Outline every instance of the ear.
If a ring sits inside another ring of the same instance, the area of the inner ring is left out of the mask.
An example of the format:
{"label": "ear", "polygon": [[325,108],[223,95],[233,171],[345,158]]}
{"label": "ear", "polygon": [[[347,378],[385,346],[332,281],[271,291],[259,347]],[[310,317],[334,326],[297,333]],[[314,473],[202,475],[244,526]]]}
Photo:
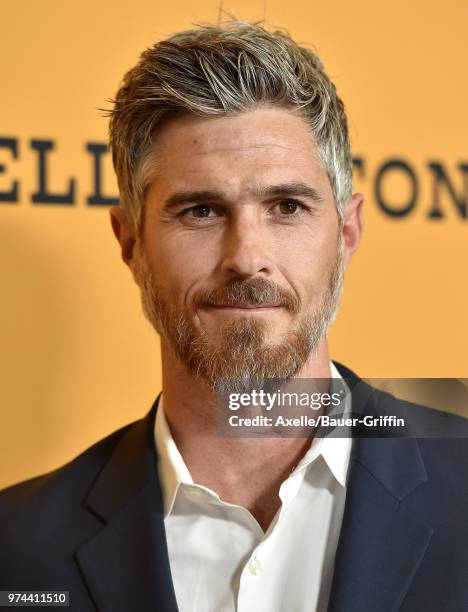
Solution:
{"label": "ear", "polygon": [[359,193],[355,193],[351,198],[346,205],[344,213],[343,225],[341,230],[343,241],[343,252],[345,267],[347,268],[353,255],[359,246],[363,230],[363,217],[362,212],[364,200],[364,196]]}
{"label": "ear", "polygon": [[132,265],[136,240],[136,236],[131,223],[125,210],[119,206],[115,206],[110,209],[110,218],[113,231],[120,245],[122,259],[130,268]]}

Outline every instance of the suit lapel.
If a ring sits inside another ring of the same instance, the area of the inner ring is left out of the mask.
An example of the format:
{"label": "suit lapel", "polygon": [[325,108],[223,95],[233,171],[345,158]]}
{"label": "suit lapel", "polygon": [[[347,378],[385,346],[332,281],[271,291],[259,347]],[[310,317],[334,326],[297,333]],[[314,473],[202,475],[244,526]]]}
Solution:
{"label": "suit lapel", "polygon": [[[405,511],[404,498],[427,479],[417,440],[410,438],[356,438],[351,459],[344,517],[335,562],[335,569],[328,612],[395,612],[399,609],[427,549],[433,529]],[[378,413],[376,402],[378,395],[369,391],[370,387],[342,367],[337,366],[352,388],[353,413]]]}
{"label": "suit lapel", "polygon": [[115,612],[133,610],[162,610],[169,612],[178,612],[170,570],[164,524],[162,501],[156,467],[156,456],[153,439],[154,421],[159,396],[151,410],[145,418],[129,427],[118,443],[111,456],[86,498],[85,505],[106,524],[95,536],[77,551],[76,560],[93,598],[100,612]]}

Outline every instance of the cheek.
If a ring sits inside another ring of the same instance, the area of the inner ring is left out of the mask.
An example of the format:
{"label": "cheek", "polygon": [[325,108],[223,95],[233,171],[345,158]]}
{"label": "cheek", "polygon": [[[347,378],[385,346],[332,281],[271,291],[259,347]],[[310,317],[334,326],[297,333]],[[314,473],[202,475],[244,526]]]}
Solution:
{"label": "cheek", "polygon": [[313,303],[322,296],[328,287],[331,273],[334,268],[338,254],[338,247],[331,248],[331,244],[315,244],[313,248],[302,250],[298,260],[294,266],[296,271],[294,272],[295,284],[303,294],[304,303]]}
{"label": "cheek", "polygon": [[187,249],[186,246],[177,241],[171,241],[166,249],[162,244],[152,252],[153,267],[158,284],[168,300],[174,305],[179,305],[185,304],[189,301],[195,287],[199,287],[203,283],[203,279],[209,275],[209,270],[207,266],[207,259],[204,255],[202,250],[192,249]]}

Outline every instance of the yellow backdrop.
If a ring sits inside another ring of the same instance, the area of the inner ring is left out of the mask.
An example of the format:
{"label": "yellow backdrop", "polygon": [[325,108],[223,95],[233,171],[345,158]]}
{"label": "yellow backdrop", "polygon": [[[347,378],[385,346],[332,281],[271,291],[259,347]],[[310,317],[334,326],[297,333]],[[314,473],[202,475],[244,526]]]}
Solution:
{"label": "yellow backdrop", "polygon": [[[108,206],[91,203],[117,194],[109,156],[100,152],[99,145],[106,142],[107,123],[97,109],[113,96],[124,72],[135,63],[140,52],[156,40],[198,21],[217,21],[217,0],[171,3],[142,0],[91,1],[31,0],[19,3],[3,3],[0,54],[2,61],[2,93],[0,100],[0,274],[3,289],[0,307],[1,351],[1,442],[0,487],[46,471],[66,462],[97,439],[146,413],[161,386],[159,341],[141,313],[137,290],[122,262],[110,228]],[[332,356],[366,377],[429,376],[468,377],[467,253],[468,239],[468,132],[466,118],[468,48],[466,44],[467,3],[463,0],[428,3],[422,0],[383,2],[364,0],[359,3],[266,0],[267,25],[286,27],[297,40],[316,47],[347,106],[356,168],[356,188],[366,194],[365,238],[348,274],[342,311],[331,333]],[[264,3],[233,0],[224,4],[240,19],[262,19]],[[72,202],[43,203],[52,193]],[[102,184],[96,186],[96,164]]]}

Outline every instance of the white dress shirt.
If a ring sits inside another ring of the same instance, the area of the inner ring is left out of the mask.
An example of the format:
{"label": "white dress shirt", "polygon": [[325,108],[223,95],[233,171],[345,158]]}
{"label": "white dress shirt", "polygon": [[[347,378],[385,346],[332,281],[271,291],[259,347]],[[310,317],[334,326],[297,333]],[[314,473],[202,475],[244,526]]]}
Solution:
{"label": "white dress shirt", "polygon": [[[159,457],[158,467],[164,503],[165,523],[170,565],[179,612],[325,612],[328,604],[336,550],[341,526],[346,493],[347,474],[352,442],[352,438],[315,438],[303,458],[279,489],[281,506],[265,533],[247,508],[225,502],[211,489],[194,483],[172,436],[165,418],[161,395],[155,422],[155,442]],[[335,383],[347,386],[332,362],[330,368]],[[351,397],[347,391],[345,412],[349,414]]]}

